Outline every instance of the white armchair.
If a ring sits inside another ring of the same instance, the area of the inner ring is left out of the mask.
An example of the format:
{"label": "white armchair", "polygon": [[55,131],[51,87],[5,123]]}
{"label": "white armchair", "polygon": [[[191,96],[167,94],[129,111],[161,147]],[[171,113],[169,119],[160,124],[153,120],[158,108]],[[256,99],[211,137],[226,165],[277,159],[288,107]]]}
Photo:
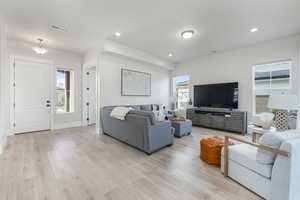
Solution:
{"label": "white armchair", "polygon": [[[282,142],[280,148],[276,149],[250,142],[231,136],[225,136],[225,144],[222,155],[222,167],[221,169],[225,177],[229,177],[233,179],[262,197],[268,200],[300,200],[300,138],[293,139]],[[276,156],[274,164],[262,164],[256,161],[257,148],[259,148],[276,154]],[[228,144],[229,140],[235,140],[241,142],[241,144],[230,146]]]}

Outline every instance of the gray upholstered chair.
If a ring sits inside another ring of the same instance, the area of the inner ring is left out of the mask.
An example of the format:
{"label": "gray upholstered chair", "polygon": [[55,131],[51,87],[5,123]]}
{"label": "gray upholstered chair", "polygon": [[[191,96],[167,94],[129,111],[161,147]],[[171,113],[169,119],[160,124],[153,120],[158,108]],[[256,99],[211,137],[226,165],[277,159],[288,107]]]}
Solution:
{"label": "gray upholstered chair", "polygon": [[[222,154],[222,170],[225,176],[229,176],[230,177],[259,195],[268,200],[296,200],[300,199],[300,138],[285,139],[278,143],[279,148],[274,148],[260,144],[254,143],[232,136],[226,136],[224,151]],[[258,153],[263,158],[267,158],[273,156],[274,161],[270,164],[258,162]],[[237,145],[228,146],[228,139],[237,141],[242,143]],[[271,143],[276,144],[273,140]]]}

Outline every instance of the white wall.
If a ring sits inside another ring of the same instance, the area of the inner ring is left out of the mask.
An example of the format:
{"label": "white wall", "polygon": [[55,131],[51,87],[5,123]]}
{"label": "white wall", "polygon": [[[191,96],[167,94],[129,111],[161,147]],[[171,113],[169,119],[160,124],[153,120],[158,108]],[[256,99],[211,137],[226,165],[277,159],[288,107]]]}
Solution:
{"label": "white wall", "polygon": [[[167,104],[169,95],[169,71],[166,69],[152,65],[147,63],[141,62],[124,57],[112,54],[104,53],[100,57],[99,65],[100,81],[100,107],[110,105],[114,105],[153,104]],[[144,72],[151,73],[151,96],[147,97],[131,96],[121,96],[121,68],[124,68]]]}
{"label": "white wall", "polygon": [[7,100],[8,100],[7,95],[9,92],[8,87],[7,89],[8,83],[8,77],[6,76],[7,68],[6,69],[7,63],[7,46],[6,32],[4,23],[3,23],[0,18],[0,152],[1,154],[6,145],[7,137],[7,133],[9,125],[9,108]]}
{"label": "white wall", "polygon": [[299,53],[300,35],[298,35],[271,41],[268,41],[244,48],[234,50],[221,53],[214,54],[183,63],[177,66],[175,70],[173,71],[172,76],[181,75],[189,75],[191,80],[191,84],[205,84],[238,81],[240,89],[239,104],[239,109],[248,111],[251,117],[252,113],[252,73],[253,65],[261,63],[269,62],[288,59],[292,59],[292,93],[298,93],[299,87]]}
{"label": "white wall", "polygon": [[106,40],[103,47],[103,52],[113,53],[119,55],[133,59],[137,60],[164,68],[168,69],[169,70],[174,70],[174,64],[171,62],[164,59],[159,58],[148,53],[137,49],[126,46],[127,45],[120,44],[116,42],[108,40]]}
{"label": "white wall", "polygon": [[52,61],[55,68],[63,69],[67,69],[74,70],[76,78],[75,79],[75,112],[73,113],[59,114],[55,114],[54,119],[54,127],[55,129],[59,128],[63,128],[76,126],[80,126],[82,118],[81,113],[82,106],[81,105],[81,87],[82,55],[66,51],[59,50],[47,48],[48,52],[43,55],[37,55],[32,49],[33,46],[36,46],[36,44],[12,40],[8,40],[8,49],[9,55],[19,56],[29,58],[39,59],[43,60]]}
{"label": "white wall", "polygon": [[[168,104],[169,92],[169,80],[170,74],[169,69],[174,69],[174,65],[166,60],[159,58],[142,51],[111,41],[104,41],[104,43],[97,48],[89,50],[84,56],[83,67],[85,71],[87,67],[96,66],[97,78],[96,79],[97,84],[96,88],[97,92],[96,107],[97,111],[96,128],[98,134],[100,130],[100,119],[99,112],[101,107],[111,105],[118,105],[149,104]],[[121,68],[131,69],[134,70],[151,73],[152,77],[151,96],[147,97],[135,96],[121,96]],[[83,112],[87,112],[84,109]]]}
{"label": "white wall", "polygon": [[100,47],[91,49],[86,52],[83,57],[83,68],[88,68],[93,66],[97,66],[98,62],[98,59],[101,51],[102,53],[103,49],[103,44],[99,44]]}

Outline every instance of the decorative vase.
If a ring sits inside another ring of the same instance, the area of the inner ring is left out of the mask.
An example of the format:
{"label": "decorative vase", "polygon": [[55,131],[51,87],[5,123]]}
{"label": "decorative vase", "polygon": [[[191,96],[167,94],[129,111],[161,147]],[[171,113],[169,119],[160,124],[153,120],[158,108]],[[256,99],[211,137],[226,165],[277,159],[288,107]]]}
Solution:
{"label": "decorative vase", "polygon": [[190,98],[188,103],[190,106],[193,105],[192,99]]}
{"label": "decorative vase", "polygon": [[288,130],[289,127],[288,118],[289,120],[288,115],[288,111],[284,110],[280,110],[276,112],[275,119],[275,126],[278,131],[284,131]]}

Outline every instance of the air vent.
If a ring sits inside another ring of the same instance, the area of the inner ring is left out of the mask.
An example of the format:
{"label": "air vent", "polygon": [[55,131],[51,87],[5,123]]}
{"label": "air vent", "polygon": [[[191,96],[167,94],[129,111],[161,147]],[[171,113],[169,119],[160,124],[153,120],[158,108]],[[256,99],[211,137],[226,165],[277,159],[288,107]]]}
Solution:
{"label": "air vent", "polygon": [[67,32],[66,28],[65,27],[65,26],[51,25],[50,29],[51,27],[51,30],[63,32]]}

